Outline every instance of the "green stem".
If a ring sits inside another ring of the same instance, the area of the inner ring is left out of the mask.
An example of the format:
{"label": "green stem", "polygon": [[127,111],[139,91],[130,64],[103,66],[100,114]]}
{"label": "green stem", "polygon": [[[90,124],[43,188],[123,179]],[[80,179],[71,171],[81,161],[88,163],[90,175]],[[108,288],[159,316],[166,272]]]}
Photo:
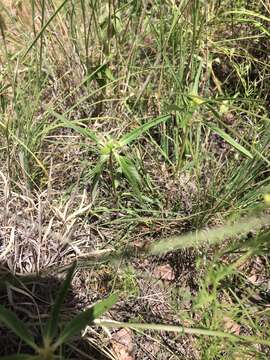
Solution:
{"label": "green stem", "polygon": [[199,328],[189,328],[180,326],[159,324],[150,324],[142,323],[144,324],[136,323],[128,323],[120,322],[109,320],[95,320],[95,324],[101,326],[112,328],[130,328],[136,330],[153,330],[160,331],[177,332],[181,334],[198,335],[210,336],[215,337],[226,338],[230,340],[237,341],[241,341],[251,343],[255,343],[263,345],[270,346],[270,340],[260,339],[256,337],[250,336],[240,336],[220,331],[216,330],[203,329]]}

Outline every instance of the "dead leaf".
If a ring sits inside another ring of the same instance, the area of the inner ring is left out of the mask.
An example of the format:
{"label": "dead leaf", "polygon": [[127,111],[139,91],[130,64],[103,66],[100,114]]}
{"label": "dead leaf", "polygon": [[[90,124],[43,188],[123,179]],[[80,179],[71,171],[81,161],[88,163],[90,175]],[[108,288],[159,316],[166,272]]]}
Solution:
{"label": "dead leaf", "polygon": [[229,332],[233,334],[238,335],[240,334],[240,325],[230,318],[226,316],[224,316],[223,319],[224,324],[224,328]]}
{"label": "dead leaf", "polygon": [[171,266],[168,264],[164,265],[158,266],[154,269],[153,274],[153,276],[158,279],[169,281],[171,281],[175,279],[175,275],[173,270]]}
{"label": "dead leaf", "polygon": [[118,360],[134,360],[133,356],[132,355],[134,347],[133,340],[133,334],[131,330],[129,329],[121,329],[114,334],[112,338],[111,345],[112,343],[112,348]]}
{"label": "dead leaf", "polygon": [[252,275],[247,278],[252,284],[256,285],[258,282],[258,276],[255,274]]}

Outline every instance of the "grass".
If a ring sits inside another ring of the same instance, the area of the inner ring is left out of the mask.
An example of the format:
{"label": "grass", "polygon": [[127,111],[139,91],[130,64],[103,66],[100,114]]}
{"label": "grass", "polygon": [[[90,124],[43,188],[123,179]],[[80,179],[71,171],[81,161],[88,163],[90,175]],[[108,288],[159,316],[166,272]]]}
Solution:
{"label": "grass", "polygon": [[[270,160],[269,85],[269,4],[265,1],[164,1],[152,1],[34,0],[26,1],[0,0],[0,32],[2,45],[0,49],[0,143],[1,185],[0,242],[3,273],[1,300],[7,309],[28,325],[36,341],[40,336],[35,330],[47,317],[55,295],[47,287],[46,300],[41,279],[45,276],[53,276],[55,283],[76,259],[77,269],[71,284],[77,303],[66,304],[62,310],[61,330],[70,318],[64,309],[84,309],[118,289],[120,299],[105,318],[95,320],[95,325],[85,329],[83,339],[101,349],[114,359],[122,355],[114,353],[110,339],[119,327],[132,328],[136,345],[131,358],[178,359],[269,359],[269,263],[269,204],[264,200],[270,192],[269,169]],[[67,342],[69,347],[58,354],[62,358],[88,358],[80,344]],[[9,334],[12,345],[0,353],[5,356],[20,352],[20,341]],[[164,264],[171,271],[170,281],[155,275]],[[16,275],[17,281],[5,275],[8,270]]]}

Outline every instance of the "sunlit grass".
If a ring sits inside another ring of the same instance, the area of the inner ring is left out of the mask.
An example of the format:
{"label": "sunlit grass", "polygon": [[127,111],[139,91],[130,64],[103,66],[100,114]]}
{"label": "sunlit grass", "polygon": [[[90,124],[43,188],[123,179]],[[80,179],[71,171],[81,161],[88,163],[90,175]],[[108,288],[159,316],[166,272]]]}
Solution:
{"label": "sunlit grass", "polygon": [[[181,321],[183,313],[190,326],[183,326],[181,331],[194,337],[190,358],[199,352],[202,359],[230,358],[267,358],[269,341],[266,279],[269,274],[268,257],[269,220],[263,198],[269,192],[270,138],[269,105],[270,94],[269,65],[269,7],[266,1],[164,1],[135,1],[49,0],[14,1],[2,0],[0,4],[0,33],[2,45],[0,49],[0,160],[2,181],[3,230],[15,226],[11,214],[21,216],[33,230],[38,229],[38,235],[28,243],[28,236],[25,232],[25,250],[34,254],[30,264],[31,271],[40,272],[53,268],[66,269],[71,257],[78,257],[79,268],[88,271],[94,264],[101,272],[103,262],[112,262],[112,269],[117,263],[119,274],[111,274],[112,283],[125,278],[125,271],[120,264],[149,256],[150,267],[160,260],[156,255],[181,257],[188,248],[197,254],[199,266],[196,271],[189,308],[174,309],[174,315]],[[133,329],[173,331],[178,324],[158,324],[146,324],[142,315],[140,324],[136,323]],[[19,241],[13,240],[17,233],[13,230],[5,260],[10,261],[19,250]],[[51,248],[60,254],[61,260],[46,259]],[[258,305],[251,301],[258,292],[261,298]],[[109,327],[113,326],[109,319],[98,323]],[[130,298],[140,296],[137,287]],[[172,286],[177,293],[179,284],[176,280]],[[47,239],[55,236],[55,247]],[[119,322],[117,326],[133,326]],[[102,250],[109,251],[103,259]],[[190,286],[183,280],[182,288]],[[261,267],[256,272],[256,260]],[[175,343],[183,341],[177,337]]]}

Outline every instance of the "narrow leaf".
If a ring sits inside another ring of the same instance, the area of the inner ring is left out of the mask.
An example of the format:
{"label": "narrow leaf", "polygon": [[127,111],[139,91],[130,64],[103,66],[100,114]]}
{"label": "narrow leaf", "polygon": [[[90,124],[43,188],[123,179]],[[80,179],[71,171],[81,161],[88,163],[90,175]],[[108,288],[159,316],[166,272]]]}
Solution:
{"label": "narrow leaf", "polygon": [[114,305],[115,305],[118,300],[119,296],[117,293],[114,293],[110,295],[110,296],[94,305],[91,309],[93,310],[93,319],[90,321],[92,322],[96,319],[103,315],[106,312]]}
{"label": "narrow leaf", "polygon": [[5,308],[4,306],[0,305],[0,322],[4,323],[4,324],[18,336],[27,344],[33,348],[33,349],[37,350],[37,347],[34,341],[33,337],[24,323],[11,311]]}
{"label": "narrow leaf", "polygon": [[270,22],[270,21],[269,17],[265,16],[262,14],[255,12],[251,10],[243,9],[239,10],[235,10],[229,11],[224,13],[225,17],[227,15],[237,14],[243,16],[241,15],[246,15],[255,17],[259,18],[264,21],[269,22]]}
{"label": "narrow leaf", "polygon": [[144,330],[165,331],[183,334],[187,334],[199,336],[208,336],[213,337],[226,338],[233,341],[238,341],[265,345],[270,347],[270,340],[251,336],[241,336],[217,330],[206,329],[202,328],[191,328],[173,325],[158,324],[140,323],[128,323],[120,322],[109,320],[103,320],[99,321],[95,321],[96,325],[104,326],[110,328],[130,328],[136,330]]}
{"label": "narrow leaf", "polygon": [[112,307],[118,300],[118,296],[115,292],[107,298],[94,305],[94,306],[79,314],[67,324],[54,345],[55,350],[62,344],[66,342],[74,336],[79,334],[86,326],[93,323],[93,321],[102,315]]}
{"label": "narrow leaf", "polygon": [[33,41],[30,45],[25,52],[22,57],[22,61],[24,59],[29,52],[37,42],[44,32],[48,26],[56,16],[63,7],[67,2],[69,0],[64,0],[52,15],[44,25]]}
{"label": "narrow leaf", "polygon": [[136,128],[130,132],[126,134],[120,139],[119,143],[123,146],[127,145],[133,141],[138,138],[144,133],[151,128],[161,123],[163,123],[170,119],[172,117],[167,115],[166,116],[162,116],[155,118],[144,124]]}
{"label": "narrow leaf", "polygon": [[64,281],[57,295],[56,300],[54,305],[50,316],[46,325],[45,330],[44,336],[48,339],[52,339],[55,335],[57,329],[59,318],[60,310],[65,298],[71,283],[73,275],[75,270],[76,265],[75,261],[70,268]]}
{"label": "narrow leaf", "polygon": [[233,146],[233,147],[244,155],[252,159],[253,157],[253,155],[245,148],[237,142],[228,134],[224,131],[216,126],[211,124],[206,124],[208,128],[209,128],[216,133],[228,143]]}
{"label": "narrow leaf", "polygon": [[91,171],[90,169],[89,175],[88,173],[87,178],[89,178],[91,183],[90,184],[92,189],[94,189],[97,185],[100,177],[103,171],[105,166],[109,159],[109,155],[101,155],[97,163]]}
{"label": "narrow leaf", "polygon": [[83,126],[83,124],[73,121],[71,121],[67,119],[62,115],[58,114],[58,113],[51,109],[50,112],[53,115],[63,124],[63,127],[69,128],[74,130],[78,133],[90,139],[96,143],[96,144],[101,145],[101,142],[97,137],[94,131],[90,130],[90,129]]}
{"label": "narrow leaf", "polygon": [[196,74],[192,90],[192,94],[196,96],[198,95],[199,87],[200,78],[202,70],[202,61],[201,61]]}
{"label": "narrow leaf", "polygon": [[44,175],[48,175],[46,169],[42,163],[37,157],[25,143],[21,140],[14,134],[8,129],[6,127],[4,124],[5,123],[0,122],[0,127],[1,127],[6,131],[8,130],[9,135],[25,149],[34,159],[38,165],[43,171],[46,174]]}

